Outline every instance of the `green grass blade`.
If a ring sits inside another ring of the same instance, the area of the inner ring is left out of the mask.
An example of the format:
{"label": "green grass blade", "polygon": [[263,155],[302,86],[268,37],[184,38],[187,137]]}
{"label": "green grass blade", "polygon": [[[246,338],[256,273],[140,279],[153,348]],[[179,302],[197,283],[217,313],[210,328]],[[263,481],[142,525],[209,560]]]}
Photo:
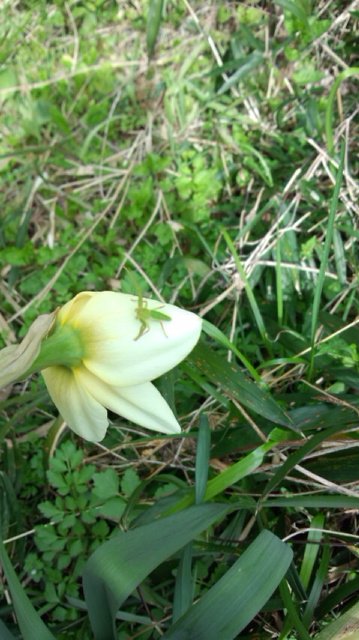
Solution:
{"label": "green grass blade", "polygon": [[205,497],[207,501],[222,493],[226,489],[256,470],[262,463],[265,455],[265,454],[275,445],[271,442],[262,445],[240,460],[227,468],[227,469],[208,482]]}
{"label": "green grass blade", "polygon": [[263,63],[264,59],[264,55],[257,51],[252,52],[252,53],[238,61],[236,70],[223,84],[218,91],[218,96],[226,92],[233,86],[244,80],[247,76],[253,72],[253,70]]}
{"label": "green grass blade", "polygon": [[340,432],[342,428],[341,424],[336,424],[328,429],[324,429],[320,432],[308,440],[300,447],[292,453],[269,481],[262,496],[267,496],[286,476],[306,455],[312,451],[323,441],[336,433]]}
{"label": "green grass blade", "polygon": [[341,605],[344,601],[348,601],[351,596],[359,592],[359,576],[347,580],[349,581],[339,586],[325,597],[322,600],[319,606],[317,607],[316,612],[317,619],[320,619],[332,611],[337,607]]}
{"label": "green grass blade", "polygon": [[341,285],[346,285],[347,281],[347,277],[346,277],[348,265],[347,264],[346,253],[344,243],[341,235],[338,229],[336,227],[334,230],[333,241],[334,255],[338,279]]}
{"label": "green grass blade", "polygon": [[283,580],[280,585],[280,591],[284,606],[287,610],[287,616],[284,624],[282,633],[280,637],[280,640],[287,637],[288,630],[291,628],[295,628],[297,631],[299,640],[311,640],[309,635],[304,624],[301,619],[286,580]]}
{"label": "green grass blade", "polygon": [[[226,469],[208,482],[204,498],[205,502],[219,495],[228,488],[254,472],[262,463],[265,455],[278,442],[269,442],[262,445],[243,458]],[[166,511],[166,515],[179,511],[184,509],[193,503],[196,495],[192,492],[180,500]]]}
{"label": "green grass blade", "polygon": [[340,84],[348,78],[359,74],[359,67],[352,67],[344,70],[340,73],[338,75],[334,81],[329,94],[327,101],[326,111],[325,118],[325,129],[328,151],[331,156],[334,151],[334,142],[333,127],[332,123],[333,119],[334,105],[336,95],[339,88]]}
{"label": "green grass blade", "polygon": [[277,313],[278,321],[279,325],[282,325],[283,319],[283,288],[282,279],[281,256],[281,249],[280,238],[278,237],[276,246],[275,251],[275,258],[276,262],[275,266],[276,280],[277,302]]}
{"label": "green grass blade", "polygon": [[315,640],[358,640],[359,634],[359,601],[357,603],[331,623],[326,626],[319,634],[315,636]]}
{"label": "green grass blade", "polygon": [[153,55],[159,32],[161,23],[163,6],[163,0],[149,0],[149,4],[146,27],[147,49],[148,56],[150,59]]}
{"label": "green grass blade", "polygon": [[328,543],[324,545],[321,559],[318,567],[304,612],[303,617],[303,621],[308,628],[314,617],[314,612],[320,598],[324,584],[328,577],[328,570],[331,553],[332,552]]}
{"label": "green grass blade", "polygon": [[342,182],[344,164],[345,150],[345,146],[343,142],[341,149],[339,166],[336,178],[336,181],[330,207],[329,215],[322,260],[321,261],[317,285],[314,292],[313,308],[312,312],[311,329],[311,360],[309,377],[311,376],[314,364],[314,349],[315,335],[317,327],[322,292],[325,276],[328,266],[329,253],[333,237],[334,225],[338,203],[340,190]]}
{"label": "green grass blade", "polygon": [[18,623],[22,634],[23,640],[55,640],[55,635],[54,637],[35,610],[27,596],[15,572],[2,541],[0,543],[0,560],[8,585],[11,594],[12,600]]}
{"label": "green grass blade", "polygon": [[225,358],[212,350],[206,345],[199,343],[191,353],[187,359],[187,364],[196,368],[211,381],[218,385],[227,396],[234,399],[245,406],[274,423],[289,427],[293,426],[290,419],[275,401],[269,393],[250,380],[242,371],[238,365],[234,363],[228,363]]}
{"label": "green grass blade", "polygon": [[173,624],[191,607],[193,596],[192,556],[192,543],[189,543],[183,550],[179,564],[176,577],[174,601],[173,604]]}
{"label": "green grass blade", "polygon": [[211,504],[209,505],[197,505],[185,511],[120,534],[103,544],[96,550],[87,563],[83,575],[83,586],[91,624],[95,640],[109,640],[117,638],[115,627],[115,616],[120,606],[145,577],[161,563],[191,541],[200,533],[225,514],[228,509],[227,505]]}
{"label": "green grass blade", "polygon": [[275,0],[275,4],[277,4],[283,8],[286,11],[294,16],[299,20],[305,25],[307,25],[309,16],[307,12],[303,3],[297,1],[295,2],[292,0]]}
{"label": "green grass blade", "polygon": [[276,498],[276,497],[264,500],[262,504],[266,507],[277,508],[287,507],[312,508],[346,509],[359,509],[359,497],[343,495],[330,495],[326,494],[310,495],[305,495],[299,494],[295,496],[284,496]]}
{"label": "green grass blade", "polygon": [[234,244],[226,229],[222,228],[222,233],[236,265],[239,274],[244,286],[250,306],[262,338],[268,349],[270,347],[267,331],[255,297],[246,275],[242,264]]}
{"label": "green grass blade", "polygon": [[278,538],[267,531],[263,531],[219,581],[174,625],[163,635],[163,640],[183,640],[188,637],[197,640],[233,640],[248,624],[261,609],[268,600],[285,574],[290,564],[292,557],[292,550]]}
{"label": "green grass blade", "polygon": [[196,467],[196,471],[195,476],[196,480],[195,485],[195,501],[197,505],[203,502],[205,496],[208,477],[209,463],[210,451],[211,435],[208,418],[205,414],[202,414],[200,418],[199,432],[197,442]]}
{"label": "green grass blade", "polygon": [[203,332],[205,333],[219,344],[230,350],[242,363],[247,369],[250,374],[257,382],[261,382],[261,377],[256,370],[249,361],[237,348],[227,337],[223,332],[214,325],[203,318],[202,323]]}
{"label": "green grass blade", "polygon": [[310,581],[313,570],[320,548],[318,544],[322,537],[322,531],[320,531],[324,526],[324,516],[321,514],[317,514],[312,519],[310,527],[313,531],[308,532],[308,541],[305,547],[304,555],[300,572],[300,578],[305,589],[307,589]]}
{"label": "green grass blade", "polygon": [[[173,622],[175,622],[188,610],[192,603],[193,596],[192,555],[192,543],[189,543],[184,549],[182,553],[176,577],[175,592],[173,608]],[[195,503],[200,504],[204,501],[208,477],[211,435],[208,418],[205,414],[201,414],[197,442],[195,477]]]}

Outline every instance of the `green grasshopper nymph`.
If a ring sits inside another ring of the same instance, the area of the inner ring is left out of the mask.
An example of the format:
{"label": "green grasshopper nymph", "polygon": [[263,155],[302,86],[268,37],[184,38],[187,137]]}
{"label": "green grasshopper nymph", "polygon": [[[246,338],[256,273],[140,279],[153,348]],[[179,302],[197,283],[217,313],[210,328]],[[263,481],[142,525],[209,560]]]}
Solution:
{"label": "green grasshopper nymph", "polygon": [[165,305],[162,305],[153,309],[148,308],[148,304],[147,300],[143,300],[142,294],[138,296],[138,305],[135,312],[136,316],[140,323],[140,327],[138,335],[133,340],[137,340],[150,330],[148,322],[152,319],[160,322],[164,334],[167,338],[167,336],[162,322],[171,320],[171,317],[160,310]]}

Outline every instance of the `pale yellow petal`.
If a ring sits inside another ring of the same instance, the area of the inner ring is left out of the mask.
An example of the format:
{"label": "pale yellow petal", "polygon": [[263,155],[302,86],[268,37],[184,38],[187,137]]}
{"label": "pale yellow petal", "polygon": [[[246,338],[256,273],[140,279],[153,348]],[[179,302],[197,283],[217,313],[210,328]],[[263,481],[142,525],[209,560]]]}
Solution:
{"label": "pale yellow petal", "polygon": [[42,373],[50,395],[54,403],[62,416],[69,426],[74,432],[88,441],[97,442],[104,438],[108,426],[107,411],[88,391],[86,387],[81,380],[81,369],[73,370],[60,366],[45,368]]}
{"label": "pale yellow petal", "polygon": [[180,433],[180,427],[172,411],[164,399],[154,385],[149,382],[139,385],[128,387],[115,387],[102,382],[95,376],[88,372],[83,371],[80,378],[90,394],[94,397],[102,404],[112,411],[145,428],[167,434]]}
{"label": "pale yellow petal", "polygon": [[80,330],[86,352],[83,362],[90,371],[107,383],[122,386],[131,386],[154,379],[171,369],[184,359],[197,343],[201,330],[201,319],[194,314],[172,305],[161,305],[159,301],[145,300],[148,308],[158,310],[172,319],[160,321],[151,317],[148,321],[148,331],[137,339],[141,326],[136,314],[138,299],[131,295],[109,292],[99,292],[92,295],[76,314],[71,314],[71,324]]}
{"label": "pale yellow petal", "polygon": [[82,309],[86,306],[94,294],[94,292],[81,292],[74,297],[70,301],[60,308],[57,318],[58,323],[62,325],[68,323],[76,322],[76,318],[79,314]]}

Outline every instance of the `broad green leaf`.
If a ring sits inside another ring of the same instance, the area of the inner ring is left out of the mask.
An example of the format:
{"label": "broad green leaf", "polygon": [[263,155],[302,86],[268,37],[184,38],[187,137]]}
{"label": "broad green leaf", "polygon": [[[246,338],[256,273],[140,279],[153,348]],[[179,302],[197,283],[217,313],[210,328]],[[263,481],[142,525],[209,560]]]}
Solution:
{"label": "broad green leaf", "polygon": [[15,636],[10,633],[10,632],[2,621],[0,619],[0,636],[1,640],[16,640]]}
{"label": "broad green leaf", "polygon": [[305,461],[304,464],[305,468],[335,483],[355,483],[358,479],[359,456],[358,443],[353,443],[352,448],[342,451],[334,451],[316,460]]}
{"label": "broad green leaf", "polygon": [[326,626],[319,634],[315,636],[315,640],[358,640],[359,634],[359,601],[357,603],[331,623]]}
{"label": "broad green leaf", "polygon": [[0,560],[7,582],[11,594],[12,600],[18,623],[22,634],[23,640],[55,640],[55,638],[43,622],[33,607],[24,590],[15,572],[4,546],[0,541]]}
{"label": "broad green leaf", "polygon": [[196,368],[210,380],[221,387],[223,391],[230,399],[234,399],[258,414],[263,416],[272,422],[291,428],[292,424],[289,418],[271,396],[248,378],[243,373],[238,365],[234,363],[229,363],[221,356],[212,350],[206,345],[199,343],[187,358],[187,362],[191,366]]}
{"label": "broad green leaf", "polygon": [[94,634],[95,640],[115,640],[117,637],[115,629],[115,616],[120,606],[146,576],[160,564],[192,540],[227,512],[228,505],[210,504],[194,506],[185,511],[120,534],[105,543],[97,549],[86,564],[83,576],[83,586],[91,624]]}
{"label": "broad green leaf", "polygon": [[105,470],[94,474],[93,478],[94,484],[93,491],[93,495],[97,498],[101,500],[106,500],[113,497],[118,496],[119,490],[119,480],[118,475],[113,468],[109,468]]}
{"label": "broad green leaf", "polygon": [[232,640],[243,630],[266,603],[283,578],[292,560],[292,550],[278,538],[268,531],[262,531],[256,539],[218,582],[181,618],[163,635],[163,640]]}
{"label": "broad green leaf", "polygon": [[296,399],[297,403],[302,403],[298,408],[290,412],[290,416],[299,431],[304,433],[319,429],[323,429],[331,427],[337,427],[337,433],[345,431],[348,427],[357,425],[358,418],[358,414],[355,410],[355,404],[353,401],[353,409],[341,406],[337,407],[329,406],[324,403],[306,406],[303,403],[309,400],[300,394]]}

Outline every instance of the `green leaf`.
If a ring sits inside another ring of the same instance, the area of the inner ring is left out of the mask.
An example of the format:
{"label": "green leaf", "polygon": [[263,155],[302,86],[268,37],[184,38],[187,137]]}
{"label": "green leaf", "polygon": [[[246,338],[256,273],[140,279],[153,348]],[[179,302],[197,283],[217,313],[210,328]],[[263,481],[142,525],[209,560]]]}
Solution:
{"label": "green leaf", "polygon": [[318,568],[316,572],[307,602],[303,615],[303,620],[308,628],[314,618],[314,613],[322,593],[324,584],[326,583],[328,574],[331,551],[329,544],[325,544],[323,548],[322,555]]}
{"label": "green leaf", "polygon": [[95,515],[100,515],[106,518],[119,522],[126,508],[126,503],[124,499],[120,497],[114,497],[109,499],[103,504],[97,506],[94,512]]}
{"label": "green leaf", "polygon": [[16,574],[2,542],[0,542],[0,560],[11,594],[12,600],[18,623],[22,634],[23,640],[55,640],[55,638],[45,625],[42,620],[33,607],[24,590]]}
{"label": "green leaf", "polygon": [[329,253],[333,237],[335,218],[339,200],[339,195],[342,182],[345,156],[345,144],[343,143],[341,148],[340,161],[335,184],[333,195],[331,202],[325,239],[324,247],[317,284],[314,293],[311,327],[311,356],[310,373],[312,373],[314,362],[314,346],[322,292],[325,278],[325,274],[328,268]]}
{"label": "green leaf", "polygon": [[141,480],[135,470],[130,466],[124,473],[121,482],[121,489],[123,494],[127,497],[131,496],[137,487],[141,484]]}
{"label": "green leaf", "polygon": [[262,531],[260,534],[223,577],[163,636],[163,640],[186,640],[190,638],[194,640],[232,640],[241,632],[261,609],[268,600],[286,573],[292,559],[292,550],[278,538],[268,531]]}
{"label": "green leaf", "polygon": [[247,76],[253,72],[253,70],[263,63],[264,59],[263,54],[257,51],[254,51],[245,58],[241,58],[238,62],[238,67],[234,73],[228,78],[220,88],[217,95],[220,95],[228,91],[232,85],[244,80]]}
{"label": "green leaf", "polygon": [[[194,592],[194,584],[192,572],[192,555],[193,545],[191,541],[183,550],[181,556],[176,576],[175,591],[173,606],[173,622],[175,622],[188,610],[192,603]],[[208,477],[211,435],[208,418],[205,414],[201,414],[197,442],[196,458],[195,477],[195,500],[196,504],[200,504],[204,501]]]}
{"label": "green leaf", "polygon": [[301,21],[304,25],[308,26],[308,14],[305,7],[304,3],[300,2],[295,2],[292,0],[275,0],[276,5],[277,4]]}
{"label": "green leaf", "polygon": [[306,507],[310,508],[349,509],[359,509],[359,497],[343,495],[335,495],[322,494],[314,495],[307,495],[299,494],[295,496],[286,496],[274,497],[263,501],[262,506],[274,508]]}
{"label": "green leaf", "polygon": [[233,399],[274,423],[293,428],[290,418],[285,414],[269,393],[265,391],[245,376],[237,364],[233,363],[228,363],[224,358],[213,351],[206,345],[199,343],[189,356],[187,362],[204,374],[213,382],[220,386],[225,394],[231,399]]}
{"label": "green leaf", "polygon": [[162,15],[163,5],[163,0],[149,0],[149,7],[148,11],[146,27],[147,45],[147,50],[148,56],[150,59],[153,55],[154,51],[160,28]]}
{"label": "green leaf", "polygon": [[[222,493],[229,487],[233,485],[256,470],[262,463],[265,455],[277,442],[270,441],[253,450],[252,452],[220,473],[208,482],[204,498],[205,501],[209,500]],[[189,493],[172,506],[165,512],[167,515],[186,508],[194,502],[195,498],[194,492]]]}
{"label": "green leaf", "polygon": [[234,244],[226,229],[222,228],[222,233],[231,254],[236,264],[237,270],[245,289],[252,312],[258,327],[258,329],[265,344],[270,349],[267,330],[253,291],[247,277],[243,266]]}
{"label": "green leaf", "polygon": [[320,550],[320,542],[323,534],[321,530],[324,526],[325,519],[323,514],[316,514],[312,519],[309,533],[308,534],[308,541],[305,547],[304,555],[300,572],[300,576],[304,589],[308,588],[314,567],[314,565]]}
{"label": "green leaf", "polygon": [[93,493],[97,498],[102,500],[106,500],[110,498],[118,496],[119,490],[119,481],[118,476],[115,470],[111,468],[105,470],[94,475],[94,486]]}
{"label": "green leaf", "polygon": [[284,622],[283,631],[280,638],[284,638],[288,637],[286,632],[289,626],[296,628],[299,640],[311,640],[309,635],[303,622],[294,598],[293,592],[289,588],[286,580],[283,580],[280,585],[280,592],[284,606],[287,610],[287,616]]}
{"label": "green leaf", "polygon": [[342,430],[342,426],[338,421],[335,425],[318,433],[310,438],[301,446],[298,449],[288,456],[287,460],[282,464],[269,481],[263,493],[263,497],[267,496],[287,475],[295,466],[295,465],[299,463],[312,451],[316,448],[316,446],[326,439]]}
{"label": "green leaf", "polygon": [[331,156],[334,151],[334,141],[333,128],[332,124],[334,107],[336,95],[339,88],[342,82],[351,77],[356,75],[359,76],[359,67],[349,67],[337,75],[332,85],[327,101],[326,111],[325,118],[325,127],[328,151]]}
{"label": "green leaf", "polygon": [[173,621],[174,623],[188,610],[192,603],[194,589],[192,571],[192,552],[193,546],[191,542],[183,549],[177,571],[175,587],[175,592],[173,606]]}
{"label": "green leaf", "polygon": [[203,332],[220,344],[234,353],[237,358],[241,361],[248,371],[257,382],[262,381],[260,376],[252,365],[247,359],[227,337],[223,332],[214,325],[203,318],[202,323]]}
{"label": "green leaf", "polygon": [[359,636],[359,601],[356,604],[338,618],[324,628],[319,634],[315,636],[315,640],[357,640]]}
{"label": "green leaf", "polygon": [[334,610],[338,605],[341,606],[344,601],[348,599],[355,594],[358,594],[359,588],[359,576],[352,578],[347,582],[343,583],[325,597],[324,598],[319,605],[316,610],[317,619],[321,619],[327,614]]}
{"label": "green leaf", "polygon": [[96,640],[113,640],[117,639],[114,622],[117,611],[121,605],[143,579],[161,563],[184,546],[226,513],[228,509],[227,505],[210,504],[194,506],[182,512],[127,532],[121,533],[98,548],[86,564],[83,576],[83,586],[91,624]]}
{"label": "green leaf", "polygon": [[200,418],[199,432],[197,442],[196,465],[195,500],[197,505],[203,502],[206,491],[208,476],[209,463],[210,449],[211,435],[208,418],[205,414],[202,414]]}
{"label": "green leaf", "polygon": [[0,634],[1,640],[16,640],[15,636],[11,634],[3,622],[0,619]]}

